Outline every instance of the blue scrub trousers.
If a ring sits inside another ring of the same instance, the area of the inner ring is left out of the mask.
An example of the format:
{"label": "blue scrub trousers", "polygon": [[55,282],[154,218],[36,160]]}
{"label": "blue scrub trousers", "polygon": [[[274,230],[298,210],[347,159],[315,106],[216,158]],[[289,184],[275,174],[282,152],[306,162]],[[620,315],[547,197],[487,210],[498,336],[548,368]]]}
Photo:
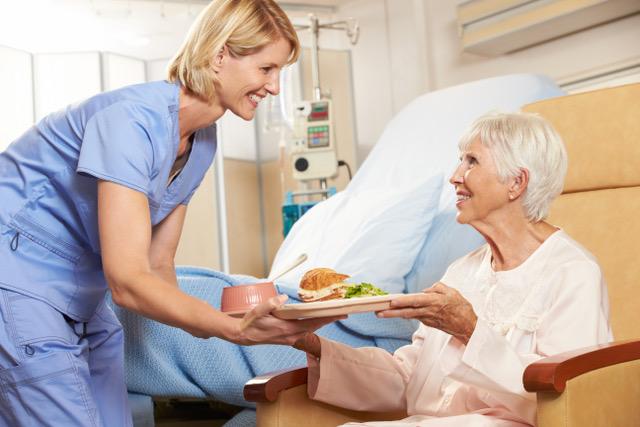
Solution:
{"label": "blue scrub trousers", "polygon": [[101,426],[110,427],[131,426],[132,422],[124,379],[123,332],[119,321],[103,300],[92,317],[86,324],[76,322],[42,301],[0,287],[0,422],[0,426],[22,427],[49,426]]}

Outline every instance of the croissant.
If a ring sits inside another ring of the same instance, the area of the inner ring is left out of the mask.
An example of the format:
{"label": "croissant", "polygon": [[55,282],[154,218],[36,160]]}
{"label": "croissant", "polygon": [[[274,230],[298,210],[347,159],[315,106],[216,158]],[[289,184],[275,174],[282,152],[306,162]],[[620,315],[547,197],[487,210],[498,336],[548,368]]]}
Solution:
{"label": "croissant", "polygon": [[298,293],[303,302],[323,301],[333,299],[343,298],[349,285],[343,281],[351,276],[339,273],[329,268],[316,268],[306,272],[300,281]]}

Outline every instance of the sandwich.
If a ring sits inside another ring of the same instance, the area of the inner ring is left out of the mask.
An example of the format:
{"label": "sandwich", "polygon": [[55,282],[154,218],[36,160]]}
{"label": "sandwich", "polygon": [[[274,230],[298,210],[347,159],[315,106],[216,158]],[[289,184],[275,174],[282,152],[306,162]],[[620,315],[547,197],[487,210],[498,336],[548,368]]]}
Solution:
{"label": "sandwich", "polygon": [[313,302],[330,300],[334,299],[351,298],[382,295],[386,295],[388,293],[368,283],[352,284],[344,281],[351,276],[339,273],[329,268],[317,268],[308,271],[302,278],[299,287],[298,294],[303,302]]}
{"label": "sandwich", "polygon": [[344,281],[351,276],[338,273],[331,269],[327,268],[316,268],[306,272],[300,282],[298,293],[303,302],[309,302],[324,301],[334,299],[343,298],[346,293],[347,289],[350,285]]}

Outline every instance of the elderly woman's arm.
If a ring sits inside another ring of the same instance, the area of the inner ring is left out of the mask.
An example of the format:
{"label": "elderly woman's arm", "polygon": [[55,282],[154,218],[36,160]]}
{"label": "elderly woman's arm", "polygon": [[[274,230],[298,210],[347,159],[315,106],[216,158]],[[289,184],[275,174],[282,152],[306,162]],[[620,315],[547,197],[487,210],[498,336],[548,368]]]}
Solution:
{"label": "elderly woman's arm", "polygon": [[418,360],[421,356],[424,339],[425,328],[421,328],[414,334],[412,344],[400,348],[393,355],[382,349],[374,347],[352,348],[346,345],[312,335],[295,347],[308,352],[308,393],[312,399],[353,410],[384,412],[406,410],[406,388]]}

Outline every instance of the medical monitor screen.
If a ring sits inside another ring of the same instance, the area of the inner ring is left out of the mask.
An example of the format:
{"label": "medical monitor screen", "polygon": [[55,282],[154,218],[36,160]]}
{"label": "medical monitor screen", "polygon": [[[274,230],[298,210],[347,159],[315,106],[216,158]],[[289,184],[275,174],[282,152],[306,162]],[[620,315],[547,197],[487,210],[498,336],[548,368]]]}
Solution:
{"label": "medical monitor screen", "polygon": [[329,121],[329,103],[325,101],[318,102],[313,102],[311,108],[307,121],[311,122],[324,121]]}

